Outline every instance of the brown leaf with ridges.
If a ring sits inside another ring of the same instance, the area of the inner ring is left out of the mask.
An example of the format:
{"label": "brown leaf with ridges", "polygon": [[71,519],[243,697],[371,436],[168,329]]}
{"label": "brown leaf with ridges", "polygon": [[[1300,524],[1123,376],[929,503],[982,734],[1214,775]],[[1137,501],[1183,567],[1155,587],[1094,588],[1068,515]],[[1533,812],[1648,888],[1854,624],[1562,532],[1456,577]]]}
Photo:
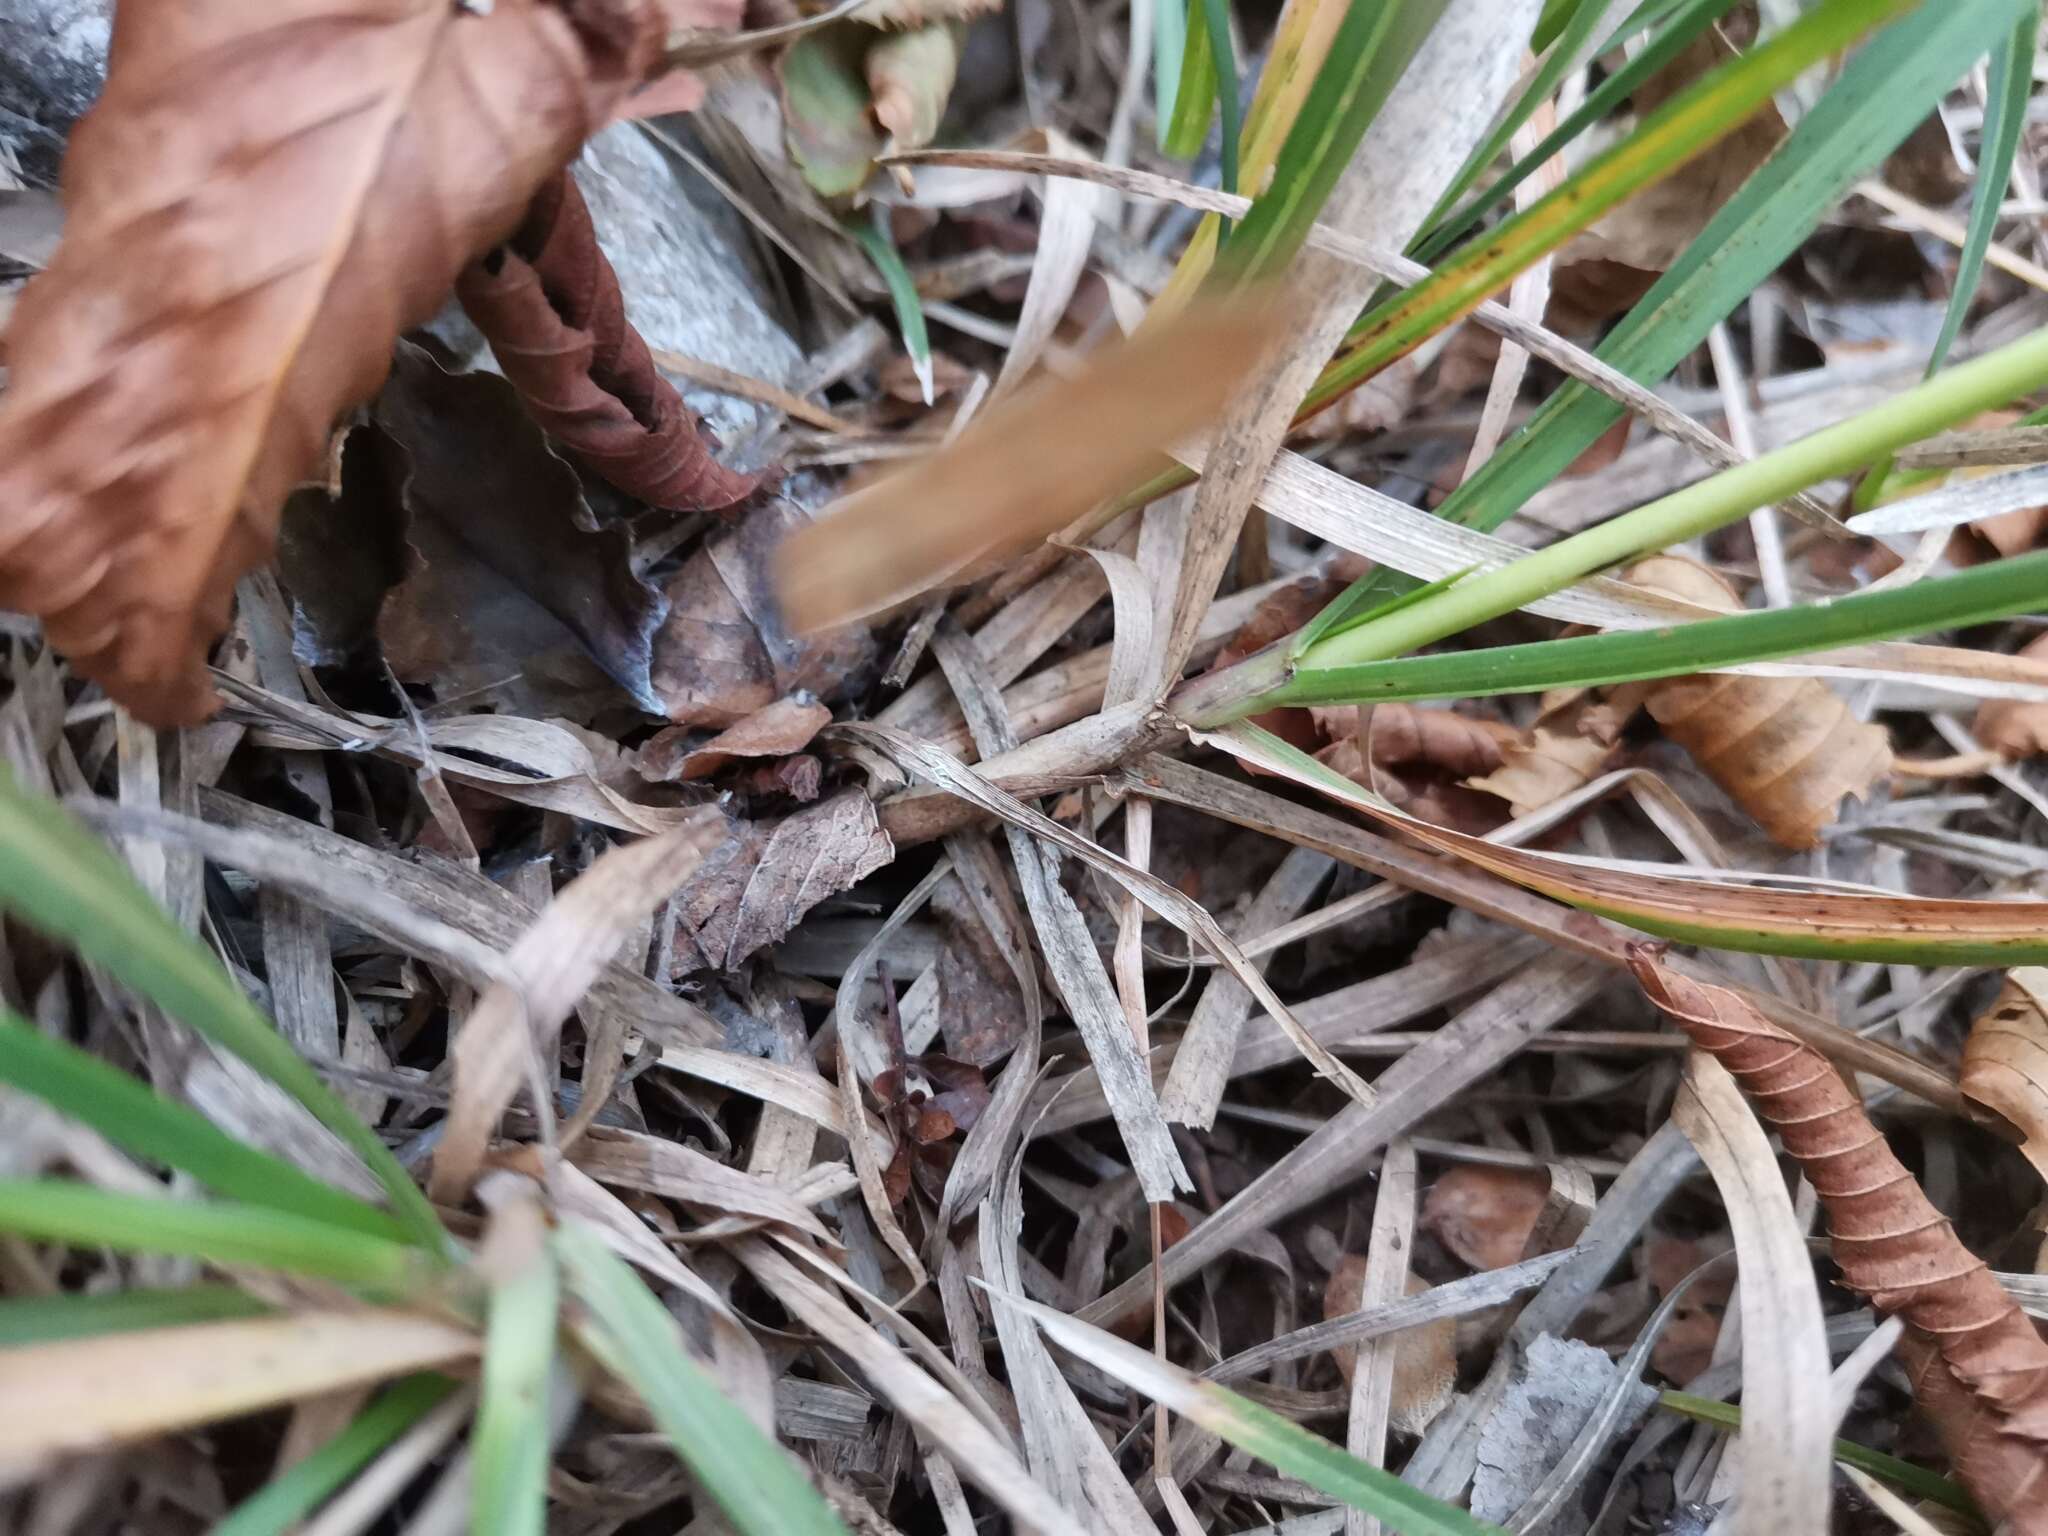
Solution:
{"label": "brown leaf with ridges", "polygon": [[194,0],[120,7],[105,94],[74,132],[65,166],[66,236],[49,268],[23,292],[8,333],[11,385],[0,405],[0,604],[42,616],[51,642],[149,722],[194,722],[215,707],[203,653],[225,624],[235,578],[268,555],[284,495],[319,464],[335,419],[380,386],[397,334],[434,311],[465,262],[515,227],[531,197],[652,65],[662,38],[659,12],[645,0],[501,0],[486,12],[434,0]]}
{"label": "brown leaf with ridges", "polygon": [[590,213],[574,180],[565,170],[543,186],[509,240],[467,267],[457,286],[462,305],[538,421],[572,455],[623,492],[670,511],[719,509],[738,503],[754,489],[756,478],[726,469],[711,456],[697,418],[654,364],[645,340],[627,319],[616,272],[598,244]]}
{"label": "brown leaf with ridges", "polygon": [[1689,980],[1659,962],[1655,945],[1630,945],[1629,965],[1651,1000],[1734,1076],[1804,1171],[1829,1215],[1831,1247],[1844,1284],[1866,1294],[1881,1312],[1898,1314],[1929,1344],[1953,1382],[1942,1382],[1930,1361],[1922,1374],[1936,1379],[1920,1400],[1941,1429],[1959,1473],[1985,1511],[2017,1533],[2048,1532],[2048,1345],[1982,1261],[1967,1250],[1873,1125],[1859,1100],[1825,1059],[1775,1026],[1735,993]]}
{"label": "brown leaf with ridges", "polygon": [[[1660,681],[1647,693],[1647,707],[1660,726],[1783,847],[1815,847],[1845,794],[1861,797],[1891,769],[1890,737],[1882,727],[1857,720],[1844,700],[1822,679],[1703,674]],[[1739,610],[1733,591],[1713,573],[1681,557],[1659,555],[1637,564],[1628,575],[1633,582],[1708,605]]]}
{"label": "brown leaf with ridges", "polygon": [[[2032,757],[2048,751],[2048,705],[2011,699],[1992,699],[1979,705],[1972,731],[1982,745],[2012,759]],[[2031,642],[2018,653],[2023,657],[2048,658],[2048,633]]]}
{"label": "brown leaf with ridges", "polygon": [[2012,970],[1992,1008],[1974,1021],[1964,1047],[1959,1085],[1966,1096],[2003,1116],[2026,1136],[2021,1149],[2044,1180],[2048,1180],[2048,967],[2023,967]]}

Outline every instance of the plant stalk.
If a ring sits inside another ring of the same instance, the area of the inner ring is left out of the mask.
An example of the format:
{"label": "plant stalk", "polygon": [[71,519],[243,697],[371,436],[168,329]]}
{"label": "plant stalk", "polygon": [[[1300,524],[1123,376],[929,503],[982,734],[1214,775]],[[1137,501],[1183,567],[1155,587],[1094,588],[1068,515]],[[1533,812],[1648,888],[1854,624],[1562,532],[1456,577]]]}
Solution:
{"label": "plant stalk", "polygon": [[[1293,671],[1361,664],[1400,656],[1515,610],[1594,573],[1714,530],[1822,480],[1847,474],[1898,448],[2048,384],[2048,331],[2042,331],[1945,373],[1859,416],[1704,480],[1495,570],[1470,575],[1426,599],[1324,638],[1299,658]],[[1277,704],[1289,669],[1263,652],[1185,687],[1169,706],[1190,726],[1214,726]]]}

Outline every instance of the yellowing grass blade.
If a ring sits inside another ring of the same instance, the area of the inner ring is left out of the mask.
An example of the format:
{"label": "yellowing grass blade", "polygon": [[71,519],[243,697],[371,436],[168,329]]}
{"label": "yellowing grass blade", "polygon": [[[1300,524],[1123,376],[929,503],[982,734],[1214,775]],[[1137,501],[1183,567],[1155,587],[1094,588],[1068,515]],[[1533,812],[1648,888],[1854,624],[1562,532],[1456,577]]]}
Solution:
{"label": "yellowing grass blade", "polygon": [[443,1365],[477,1353],[476,1335],[414,1312],[366,1310],[307,1313],[70,1340],[0,1353],[0,1470],[33,1468],[51,1456],[86,1451]]}
{"label": "yellowing grass blade", "polygon": [[2048,902],[1918,898],[1838,888],[1768,886],[1733,882],[1698,871],[1623,869],[1571,857],[1510,848],[1419,820],[1255,727],[1239,725],[1195,738],[1269,772],[1292,779],[1396,827],[1423,843],[1517,884],[1645,933],[1703,947],[1779,955],[1923,965],[2023,965],[2048,960]]}
{"label": "yellowing grass blade", "polygon": [[1275,305],[1241,293],[1217,304],[1195,306],[1172,321],[1105,350],[1073,378],[1049,378],[983,414],[947,447],[830,508],[820,521],[790,538],[778,556],[778,584],[788,620],[798,630],[820,629],[882,611],[943,582],[978,558],[1049,535],[1153,467],[1162,448],[1204,427],[1219,414],[1280,328]]}

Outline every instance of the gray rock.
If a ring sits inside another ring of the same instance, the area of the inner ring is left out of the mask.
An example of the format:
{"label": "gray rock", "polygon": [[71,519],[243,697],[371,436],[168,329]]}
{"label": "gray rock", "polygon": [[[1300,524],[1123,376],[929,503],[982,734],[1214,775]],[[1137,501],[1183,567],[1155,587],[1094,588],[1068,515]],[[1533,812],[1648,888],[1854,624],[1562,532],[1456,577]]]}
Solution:
{"label": "gray rock", "polygon": [[66,133],[97,98],[104,80],[113,6],[112,0],[8,0],[0,6],[0,149],[9,152],[31,185],[55,185]]}

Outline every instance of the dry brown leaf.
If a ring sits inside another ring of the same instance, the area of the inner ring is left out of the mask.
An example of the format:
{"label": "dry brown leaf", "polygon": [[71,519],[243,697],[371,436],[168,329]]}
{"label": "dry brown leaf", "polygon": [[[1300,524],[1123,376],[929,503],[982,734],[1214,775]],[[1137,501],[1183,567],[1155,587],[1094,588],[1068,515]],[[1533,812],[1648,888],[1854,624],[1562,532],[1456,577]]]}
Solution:
{"label": "dry brown leaf", "polygon": [[1968,1251],[1873,1126],[1859,1099],[1824,1058],[1782,1031],[1734,993],[1691,981],[1659,963],[1656,946],[1630,945],[1630,966],[1651,1000],[1731,1072],[1804,1170],[1829,1215],[1832,1248],[1843,1283],[1867,1295],[1881,1312],[1901,1315],[1910,1326],[1907,1338],[1930,1346],[1922,1363],[1922,1403],[1942,1431],[1958,1472],[1984,1511],[2019,1534],[2048,1532],[2048,1345],[1982,1261]]}
{"label": "dry brown leaf", "polygon": [[1964,1048],[1959,1084],[1966,1096],[2003,1116],[2025,1134],[2022,1150],[2043,1178],[2048,1181],[2048,968],[2026,967],[2011,970],[1993,1007],[1974,1021]]}
{"label": "dry brown leaf", "polygon": [[[1973,733],[1982,745],[2013,759],[2032,757],[2048,751],[2048,705],[2008,700],[1990,700],[1980,705],[1974,721]],[[2019,655],[2048,660],[2048,633],[2027,644]]]}
{"label": "dry brown leaf", "polygon": [[1523,738],[1506,744],[1501,748],[1502,765],[1495,772],[1466,779],[1466,787],[1491,794],[1508,801],[1514,815],[1520,817],[1547,806],[1591,782],[1604,771],[1614,751],[1610,744],[1567,727],[1555,728],[1539,721]]}
{"label": "dry brown leaf", "polygon": [[[1397,1342],[1389,1426],[1410,1435],[1420,1435],[1447,1405],[1455,1387],[1457,1371],[1457,1319],[1448,1317],[1404,1331]],[[1324,1291],[1323,1314],[1325,1321],[1360,1310],[1366,1267],[1365,1256],[1346,1253],[1332,1273]],[[1359,1347],[1350,1344],[1330,1351],[1348,1388],[1352,1381]],[[1413,1297],[1430,1288],[1412,1273],[1406,1279],[1406,1295]]]}
{"label": "dry brown leaf", "polygon": [[814,532],[805,513],[785,498],[771,498],[748,509],[736,525],[709,537],[665,586],[670,614],[655,638],[651,680],[669,718],[684,725],[728,727],[790,693],[805,689],[828,701],[856,688],[873,654],[873,640],[865,628],[849,626],[793,636],[785,626],[770,590],[769,565],[776,542],[795,528]]}
{"label": "dry brown leaf", "polygon": [[1550,1176],[1541,1170],[1500,1168],[1481,1164],[1459,1164],[1446,1171],[1431,1187],[1423,1202],[1420,1225],[1469,1267],[1483,1271],[1503,1268],[1522,1259],[1545,1206],[1551,1184]]}
{"label": "dry brown leaf", "polygon": [[[1661,681],[1647,692],[1647,708],[1667,734],[1685,748],[1707,774],[1784,847],[1814,847],[1846,794],[1863,797],[1891,768],[1889,737],[1882,727],[1857,720],[1841,697],[1822,679],[1704,674]],[[1732,589],[1713,572],[1680,557],[1659,555],[1635,565],[1628,579],[1708,606],[1739,609]]]}
{"label": "dry brown leaf", "polygon": [[811,700],[793,696],[780,699],[740,720],[710,740],[691,746],[695,733],[682,726],[663,729],[631,755],[632,764],[640,776],[652,782],[690,781],[710,776],[737,759],[784,757],[801,751],[831,718],[831,710]]}
{"label": "dry brown leaf", "polygon": [[791,624],[801,633],[877,613],[953,578],[974,560],[1048,535],[1144,473],[1165,446],[1205,425],[1227,404],[1270,337],[1271,310],[1247,295],[1225,305],[1194,309],[1098,354],[1081,374],[1045,381],[984,412],[943,450],[831,507],[820,521],[791,535],[777,557],[778,583]]}
{"label": "dry brown leaf", "polygon": [[484,10],[433,0],[196,1],[120,8],[107,89],[73,135],[65,166],[67,234],[50,266],[23,294],[9,326],[10,387],[0,405],[0,604],[42,616],[52,642],[140,716],[159,725],[197,721],[215,707],[204,651],[225,625],[234,580],[269,553],[284,495],[319,464],[335,419],[377,390],[399,331],[433,313],[464,263],[517,225],[529,199],[652,65],[663,34],[658,9],[644,0],[505,0]]}
{"label": "dry brown leaf", "polygon": [[1390,768],[1420,768],[1458,778],[1487,773],[1502,766],[1502,746],[1514,733],[1495,722],[1476,720],[1447,709],[1425,708],[1403,703],[1387,703],[1363,708],[1353,705],[1313,708],[1309,711],[1326,740],[1335,741],[1350,736],[1369,743],[1371,762]]}
{"label": "dry brown leaf", "polygon": [[894,859],[894,845],[879,825],[872,801],[860,790],[848,790],[778,821],[748,824],[678,892],[677,971],[732,968],[763,945],[780,940],[816,903],[840,892]]}

